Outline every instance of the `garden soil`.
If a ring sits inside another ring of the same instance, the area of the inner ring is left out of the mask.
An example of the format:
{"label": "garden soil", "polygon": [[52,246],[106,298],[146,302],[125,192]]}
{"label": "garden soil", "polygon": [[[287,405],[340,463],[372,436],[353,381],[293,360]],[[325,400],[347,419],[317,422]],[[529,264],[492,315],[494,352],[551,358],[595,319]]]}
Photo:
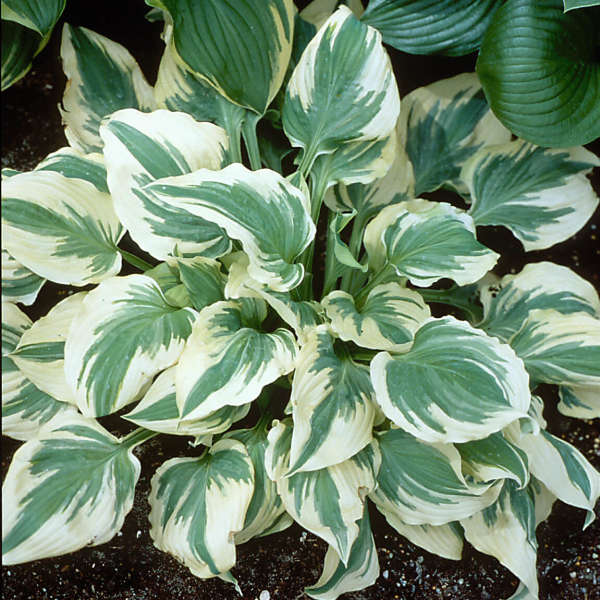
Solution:
{"label": "garden soil", "polygon": [[[174,456],[192,456],[201,450],[174,436],[158,436],[134,450],[143,465],[133,508],[117,536],[103,545],[86,548],[70,555],[2,568],[2,598],[6,600],[233,600],[240,597],[231,585],[217,579],[199,580],[187,568],[153,546],[149,533],[147,500],[151,476],[161,463]],[[453,561],[434,556],[407,541],[386,524],[385,520],[371,505],[371,517],[381,570],[377,583],[363,591],[343,595],[345,600],[498,600],[509,597],[518,585],[517,579],[493,558],[478,552],[466,543],[461,562]],[[66,144],[57,108],[66,82],[58,61],[60,42],[60,26],[26,78],[2,94],[2,167],[30,170],[47,154]],[[600,600],[600,527],[598,520],[582,532],[584,512],[557,502],[550,518],[538,528],[540,600]],[[244,600],[307,600],[302,589],[318,580],[327,544],[295,525],[283,532],[248,542],[237,549],[238,560],[233,572],[240,584]],[[147,8],[142,2],[111,0],[103,3],[68,2],[64,20],[74,25],[84,25],[126,46],[139,62],[152,84],[162,49],[159,23],[146,23],[142,17]],[[503,253],[498,273],[518,272],[526,262],[549,260],[568,266],[599,287],[600,265],[600,217],[594,219],[570,241],[546,251],[525,254],[510,234],[489,227],[477,232],[482,242]],[[418,86],[474,68],[474,58],[414,57],[396,52],[392,57],[402,96]],[[544,394],[549,431],[578,447],[596,468],[600,468],[600,428],[598,422],[574,420],[557,414],[555,393],[549,388]],[[66,290],[60,286],[47,284],[36,307],[24,309],[33,319],[43,316]],[[2,437],[2,477],[19,442]],[[130,425],[114,415],[100,420],[112,433],[125,433]],[[600,154],[598,142],[589,147]]]}

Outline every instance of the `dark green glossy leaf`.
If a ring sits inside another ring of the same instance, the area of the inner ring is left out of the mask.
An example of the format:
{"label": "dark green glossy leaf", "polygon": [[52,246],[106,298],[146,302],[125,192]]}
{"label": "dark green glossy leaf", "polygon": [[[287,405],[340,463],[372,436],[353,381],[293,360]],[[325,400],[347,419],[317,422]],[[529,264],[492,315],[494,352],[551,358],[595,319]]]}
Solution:
{"label": "dark green glossy leaf", "polygon": [[458,56],[470,53],[477,49],[484,34],[501,0],[371,0],[361,19],[366,23],[380,30],[386,43],[400,50],[413,54],[432,54],[439,53],[451,56]]}
{"label": "dark green glossy leaf", "polygon": [[597,53],[597,40],[599,12],[595,9],[564,14],[561,0],[508,0],[498,11],[483,40],[477,64],[477,71],[492,109],[501,122],[518,136],[541,146],[566,147],[588,143],[600,136],[600,64]]}

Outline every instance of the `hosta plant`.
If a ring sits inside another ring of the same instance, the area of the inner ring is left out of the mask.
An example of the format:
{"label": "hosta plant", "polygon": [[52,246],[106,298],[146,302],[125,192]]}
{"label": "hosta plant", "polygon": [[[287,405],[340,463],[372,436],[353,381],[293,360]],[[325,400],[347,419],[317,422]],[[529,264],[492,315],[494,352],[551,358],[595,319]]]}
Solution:
{"label": "hosta plant", "polygon": [[[547,517],[556,498],[587,511],[588,526],[600,491],[600,475],[576,448],[547,431],[539,387],[557,386],[562,414],[583,418],[600,417],[600,300],[592,285],[564,266],[537,261],[510,275],[493,274],[500,255],[477,240],[482,225],[504,226],[529,250],[546,249],[578,232],[599,205],[587,175],[600,161],[583,146],[549,150],[513,137],[490,111],[476,73],[466,73],[417,89],[400,100],[391,63],[378,30],[360,20],[360,4],[318,3],[300,15],[290,0],[152,1],[164,21],[165,48],[155,85],[150,86],[127,49],[91,30],[64,25],[61,52],[68,83],[61,110],[69,145],[52,153],[31,172],[4,171],[2,191],[3,433],[24,442],[16,452],[3,485],[3,562],[12,565],[107,542],[119,531],[132,505],[140,468],[134,449],[156,435],[185,436],[191,441],[190,456],[168,459],[153,474],[149,504],[150,535],[157,547],[174,555],[200,578],[219,577],[235,585],[236,546],[297,523],[329,544],[321,576],[305,593],[324,600],[371,585],[380,573],[369,518],[378,509],[396,531],[430,552],[458,561],[465,541],[495,557],[522,581],[515,598],[537,598],[535,528]],[[70,292],[36,323],[25,314],[47,280],[70,287]],[[132,426],[120,437],[107,430],[105,417],[115,414]]]}

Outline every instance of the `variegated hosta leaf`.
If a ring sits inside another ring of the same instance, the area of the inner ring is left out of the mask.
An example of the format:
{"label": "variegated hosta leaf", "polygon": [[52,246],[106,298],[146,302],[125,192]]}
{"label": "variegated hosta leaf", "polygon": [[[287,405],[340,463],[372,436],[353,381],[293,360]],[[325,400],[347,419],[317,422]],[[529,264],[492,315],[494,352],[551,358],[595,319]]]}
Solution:
{"label": "variegated hosta leaf", "polygon": [[359,22],[347,7],[341,5],[322,26],[314,38],[309,42],[293,72],[288,84],[282,115],[283,127],[293,146],[303,148],[302,168],[308,171],[316,156],[333,152],[342,144],[348,142],[364,142],[387,138],[393,132],[400,109],[400,100],[390,60],[381,42],[381,36],[376,30]]}
{"label": "variegated hosta leaf", "polygon": [[231,254],[232,262],[229,267],[228,279],[225,290],[225,295],[229,298],[252,297],[259,297],[266,301],[285,323],[294,329],[300,343],[304,344],[307,336],[313,328],[322,322],[321,314],[322,310],[320,305],[314,301],[293,300],[289,292],[278,292],[273,290],[266,285],[255,280],[248,273],[249,261],[247,255],[241,252]]}
{"label": "variegated hosta leaf", "polygon": [[176,400],[175,374],[177,365],[165,370],[158,376],[137,406],[123,418],[149,430],[175,435],[182,435],[198,437],[217,434],[229,430],[233,423],[246,417],[250,409],[250,404],[239,406],[225,406],[209,414],[205,417],[194,420],[186,420],[180,418]]}
{"label": "variegated hosta leaf", "polygon": [[2,19],[12,21],[37,32],[43,38],[49,37],[54,26],[59,19],[65,7],[66,0],[2,0]]}
{"label": "variegated hosta leaf", "polygon": [[69,296],[54,306],[45,317],[39,319],[28,330],[24,332],[16,348],[11,352],[10,357],[25,377],[29,379],[36,387],[59,401],[76,404],[73,390],[66,380],[64,368],[64,356],[65,342],[72,322],[82,308],[83,301],[88,292],[81,292],[76,294]]}
{"label": "variegated hosta leaf", "polygon": [[344,291],[333,291],[321,301],[330,320],[332,329],[342,340],[351,341],[362,347],[397,352],[406,352],[412,344],[415,333],[427,318],[431,316],[430,310],[419,293],[392,282],[374,287],[369,293],[364,303],[358,309],[353,297]]}
{"label": "variegated hosta leaf", "polygon": [[585,419],[600,418],[600,394],[595,386],[559,386],[559,393],[560,401],[558,405],[558,409],[561,414],[571,417]]}
{"label": "variegated hosta leaf", "polygon": [[21,337],[31,325],[31,320],[14,304],[2,303],[2,434],[18,440],[27,440],[37,436],[42,425],[51,424],[53,420],[60,418],[66,413],[75,411],[67,404],[56,400],[39,389],[25,377],[9,355],[16,347]]}
{"label": "variegated hosta leaf", "polygon": [[566,503],[584,509],[588,511],[584,527],[588,526],[595,518],[594,507],[600,496],[600,474],[581,453],[577,448],[542,429],[538,434],[512,435],[514,443],[524,450],[528,456],[531,473],[545,485],[557,498]]}
{"label": "variegated hosta leaf", "polygon": [[502,484],[468,482],[462,475],[460,454],[451,444],[426,444],[400,429],[391,429],[377,436],[382,459],[377,481],[377,487],[369,496],[393,527],[396,520],[412,525],[443,525],[471,515],[488,506],[496,500]]}
{"label": "variegated hosta leaf", "polygon": [[121,257],[116,246],[124,231],[114,210],[111,197],[86,181],[65,177],[59,173],[48,171],[33,171],[13,176],[4,182],[2,192],[2,225],[3,245],[13,257],[40,276],[61,283],[78,286],[99,282],[119,272],[121,267]]}
{"label": "variegated hosta leaf", "polygon": [[113,114],[100,128],[108,174],[108,184],[114,199],[117,214],[137,244],[158,259],[164,260],[176,252],[181,255],[201,255],[214,258],[229,252],[231,245],[224,231],[217,225],[172,204],[168,198],[159,198],[147,190],[146,184],[160,178],[185,174],[202,168],[217,169],[221,167],[228,141],[224,130],[211,123],[198,123],[189,115],[161,110],[146,114],[130,108]]}
{"label": "variegated hosta leaf", "polygon": [[475,73],[464,73],[415,90],[403,98],[403,108],[398,124],[401,138],[406,140],[406,150],[414,169],[415,191],[416,196],[443,186],[454,188],[461,192],[468,191],[459,176],[463,164],[481,147],[493,144],[500,144],[510,141],[511,133],[502,126],[490,110],[478,79]]}
{"label": "variegated hosta leaf", "polygon": [[280,328],[272,333],[262,333],[259,328],[267,313],[266,306],[262,300],[244,299],[218,302],[202,310],[179,361],[176,376],[177,402],[181,417],[186,420],[202,418],[224,406],[239,406],[252,401],[259,395],[263,387],[293,370],[297,349],[296,341],[289,330]]}
{"label": "variegated hosta leaf", "polygon": [[233,102],[251,109],[260,115],[264,113],[282,84],[290,58],[292,47],[295,8],[292,0],[268,0],[257,3],[252,0],[205,0],[198,2],[191,0],[149,0],[149,4],[159,7],[168,12],[173,23],[173,33],[170,42],[175,47],[178,57],[189,70],[204,78],[222,94]]}
{"label": "variegated hosta leaf", "polygon": [[583,312],[579,313],[564,314],[552,309],[537,309],[530,312],[521,329],[508,341],[513,349],[524,362],[527,370],[534,381],[569,385],[594,387],[600,395],[600,319]]}
{"label": "variegated hosta leaf", "polygon": [[368,507],[365,502],[362,518],[358,522],[359,532],[354,542],[346,566],[341,560],[334,547],[330,545],[325,556],[323,570],[319,580],[311,586],[304,589],[305,594],[317,600],[335,600],[342,594],[349,592],[361,590],[375,583],[380,571],[376,548],[370,524]]}
{"label": "variegated hosta leaf", "polygon": [[302,471],[313,471],[338,464],[351,457],[368,445],[372,439],[372,431],[375,414],[375,399],[368,368],[353,361],[347,350],[345,355],[335,351],[334,340],[325,324],[313,330],[298,354],[292,387],[291,398],[294,425],[290,453],[290,469],[286,476]]}
{"label": "variegated hosta leaf", "polygon": [[398,140],[395,146],[395,152],[393,162],[385,175],[366,184],[358,183],[346,186],[342,184],[338,185],[331,194],[326,195],[325,201],[329,208],[337,212],[343,212],[349,209],[354,209],[357,213],[357,219],[365,222],[385,206],[402,202],[414,198],[414,179],[412,166],[404,149],[404,141],[399,139],[397,132],[393,134]]}
{"label": "variegated hosta leaf", "polygon": [[18,170],[10,168],[2,168],[1,171],[1,178],[3,179],[7,179],[13,176],[22,172]]}
{"label": "variegated hosta leaf", "polygon": [[583,312],[600,317],[600,300],[596,291],[592,285],[568,268],[548,262],[527,264],[517,275],[506,275],[499,282],[483,287],[480,291],[481,299],[484,309],[484,320],[477,326],[506,342],[519,330],[533,309],[553,309],[565,314]]}
{"label": "variegated hosta leaf", "polygon": [[254,471],[252,462],[243,444],[234,440],[219,440],[202,458],[175,458],[167,461],[158,469],[151,482],[151,493],[149,499],[151,510],[149,517],[151,524],[150,534],[156,547],[173,555],[187,566],[194,575],[205,579],[227,573],[234,565],[236,558],[234,534],[242,530],[254,487]]}
{"label": "variegated hosta leaf", "polygon": [[82,27],[75,27],[65,24],[63,28],[61,50],[64,71],[68,81],[63,98],[63,106],[60,110],[65,128],[65,134],[71,146],[84,153],[97,152],[101,151],[103,143],[99,136],[99,124],[105,116],[124,108],[134,108],[146,111],[152,110],[155,105],[152,87],[147,83],[136,61],[124,47],[99,34]]}
{"label": "variegated hosta leaf", "polygon": [[191,259],[181,258],[174,259],[179,272],[179,276],[188,293],[192,304],[195,309],[199,311],[205,307],[217,302],[225,299],[224,291],[227,279],[225,275],[221,272],[221,264],[215,260],[202,257],[189,258]]}
{"label": "variegated hosta leaf", "polygon": [[7,250],[2,249],[1,254],[1,270],[2,278],[1,282],[2,302],[21,303],[25,305],[31,305],[36,299],[39,292],[46,280],[25,267],[10,255]]}
{"label": "variegated hosta leaf", "polygon": [[100,192],[109,193],[107,182],[107,175],[102,154],[96,153],[84,154],[70,147],[65,147],[50,154],[41,162],[35,168],[36,171],[52,171],[57,172],[68,178],[81,179],[90,183]]}
{"label": "variegated hosta leaf", "polygon": [[292,523],[291,518],[286,519],[279,525],[278,523],[285,514],[285,509],[277,492],[277,486],[267,475],[265,464],[265,454],[268,443],[267,436],[266,423],[260,422],[252,429],[235,430],[224,435],[224,439],[232,439],[241,442],[245,447],[252,462],[254,470],[254,489],[251,501],[247,511],[243,529],[235,534],[235,544],[241,544],[255,537],[262,536],[276,525],[279,532]]}
{"label": "variegated hosta leaf", "polygon": [[310,174],[315,180],[328,187],[338,183],[349,185],[357,183],[368,184],[383,177],[387,174],[395,159],[397,151],[397,137],[394,130],[387,138],[343,143],[331,153],[317,155]]}
{"label": "variegated hosta leaf", "polygon": [[[179,111],[189,114],[196,120],[202,122],[209,121],[224,128],[229,134],[231,139],[237,133],[238,140],[241,125],[246,113],[243,107],[231,102],[203,79],[187,69],[177,62],[172,45],[167,44],[160,63],[154,92],[158,108],[165,108],[171,111]],[[169,39],[169,33],[165,39]]]}
{"label": "variegated hosta leaf", "polygon": [[73,412],[62,416],[49,428],[41,430],[39,436],[25,443],[15,453],[2,489],[3,508],[6,512],[3,521],[3,564],[15,564],[72,552],[88,545],[98,545],[110,540],[121,528],[126,515],[132,507],[135,487],[140,473],[140,464],[132,452],[134,444],[118,440],[93,420]]}
{"label": "variegated hosta leaf", "polygon": [[474,328],[467,323],[450,316],[439,319],[432,319],[420,328],[410,351],[405,354],[392,356],[386,352],[378,353],[371,363],[371,374],[377,401],[388,418],[403,429],[422,440],[430,442],[463,442],[483,438],[501,429],[516,419],[526,417],[530,402],[529,378],[522,362],[510,347]]}
{"label": "variegated hosta leaf", "polygon": [[215,223],[224,229],[229,237],[240,241],[250,260],[248,271],[252,277],[278,291],[287,291],[299,285],[304,276],[304,266],[293,262],[313,239],[315,234],[315,226],[310,217],[307,198],[301,191],[276,172],[265,169],[250,171],[240,164],[232,164],[220,171],[211,171],[204,169],[179,177],[165,178],[146,186],[145,190],[155,195],[159,201],[170,204],[175,210],[187,212]]}
{"label": "variegated hosta leaf", "polygon": [[427,287],[443,278],[451,278],[460,286],[470,284],[482,278],[496,263],[499,255],[478,242],[475,235],[475,226],[469,215],[447,203],[416,199],[385,207],[370,223],[365,230],[364,241],[369,257],[369,267],[373,270],[379,270],[388,262],[392,264],[399,276],[407,277],[414,285]]}
{"label": "variegated hosta leaf", "polygon": [[586,174],[595,166],[600,166],[600,159],[582,147],[567,149],[540,148],[521,139],[501,145],[491,146],[480,150],[467,161],[461,172],[461,177],[469,189],[472,205],[469,211],[476,225],[504,225],[521,241],[526,251],[545,249],[567,239],[581,229],[597,208],[599,201]]}
{"label": "variegated hosta leaf", "polygon": [[493,556],[520,579],[534,599],[538,598],[538,587],[536,566],[537,544],[535,532],[535,506],[534,493],[530,487],[520,490],[516,482],[507,479],[496,502],[487,508],[468,518],[460,521],[465,533],[465,538],[479,551]]}
{"label": "variegated hosta leaf", "polygon": [[368,7],[363,16],[364,21],[380,30],[386,43],[401,51],[411,54],[444,54],[450,56],[461,56],[476,51],[500,1],[498,0],[443,0],[435,2],[428,0],[369,0]]}
{"label": "variegated hosta leaf", "polygon": [[67,381],[74,389],[78,407],[85,415],[98,416],[109,414],[134,401],[145,391],[155,375],[176,362],[191,331],[197,313],[191,308],[179,309],[168,304],[155,280],[143,275],[130,275],[125,277],[115,277],[102,283],[87,295],[80,311],[72,323],[65,347],[65,370]]}
{"label": "variegated hosta leaf", "polygon": [[525,452],[505,438],[501,432],[496,432],[486,438],[455,445],[462,459],[464,469],[472,476],[482,481],[489,481],[506,478],[515,480],[519,485],[519,489],[525,488],[529,481],[529,466],[527,456]]}
{"label": "variegated hosta leaf", "polygon": [[429,525],[425,524],[417,525],[410,525],[402,521],[398,516],[396,512],[388,511],[385,515],[387,522],[399,533],[406,538],[412,543],[424,549],[433,554],[452,560],[460,560],[462,556],[463,542],[463,535],[461,527],[455,522],[439,525]]}
{"label": "variegated hosta leaf", "polygon": [[277,483],[278,492],[288,513],[303,527],[328,542],[334,549],[344,565],[348,565],[352,547],[359,534],[358,521],[362,518],[366,495],[372,491],[376,484],[375,479],[381,459],[377,443],[373,442],[351,458],[339,464],[315,471],[300,472],[288,477],[283,476],[289,469],[289,455],[292,436],[292,423],[287,420],[283,422],[275,422],[268,435],[269,444],[265,456],[265,460],[268,476]]}

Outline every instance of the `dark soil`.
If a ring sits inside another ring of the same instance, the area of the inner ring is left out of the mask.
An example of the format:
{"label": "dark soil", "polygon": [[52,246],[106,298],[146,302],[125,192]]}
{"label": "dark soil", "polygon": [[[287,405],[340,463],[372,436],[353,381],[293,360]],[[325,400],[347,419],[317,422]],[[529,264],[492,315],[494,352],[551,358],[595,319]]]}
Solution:
{"label": "dark soil", "polygon": [[[150,480],[157,467],[169,457],[198,453],[179,437],[159,436],[135,450],[143,465],[133,508],[120,533],[110,542],[61,557],[2,568],[4,600],[221,600],[238,598],[232,586],[215,579],[204,581],[196,578],[172,557],[155,549],[149,536],[147,498]],[[457,562],[439,558],[411,544],[392,530],[372,506],[371,517],[382,572],[375,585],[361,592],[343,596],[349,600],[434,600],[498,600],[509,597],[518,584],[516,578],[493,558],[479,553],[466,543],[462,561]],[[59,63],[60,24],[46,49],[37,57],[30,75],[2,95],[2,166],[29,170],[51,152],[66,144],[56,106],[60,102],[65,82]],[[557,503],[549,520],[538,527],[540,600],[600,600],[600,526],[597,521],[583,532],[583,511]],[[284,532],[238,546],[238,561],[233,571],[241,585],[244,600],[291,600],[306,598],[301,590],[318,579],[327,544],[295,525]],[[161,25],[146,23],[142,16],[148,8],[140,1],[105,1],[101,4],[69,1],[63,20],[75,25],[84,25],[125,45],[136,58],[153,84],[162,46],[159,36]],[[575,238],[548,251],[525,254],[509,233],[490,228],[480,233],[483,242],[504,253],[498,274],[520,270],[524,263],[549,260],[568,266],[600,287],[600,219],[597,215]],[[402,96],[415,87],[474,68],[474,58],[413,57],[394,52],[393,59]],[[600,428],[597,421],[584,422],[560,416],[555,409],[556,400],[551,389],[546,396],[546,413],[550,431],[578,447],[596,468],[600,468]],[[19,442],[3,437],[2,477]],[[101,420],[114,433],[127,431],[128,423],[114,416]],[[26,310],[35,319],[45,313],[49,306]],[[44,294],[54,295],[62,290],[47,283]],[[596,141],[593,150],[600,154],[600,146]]]}

